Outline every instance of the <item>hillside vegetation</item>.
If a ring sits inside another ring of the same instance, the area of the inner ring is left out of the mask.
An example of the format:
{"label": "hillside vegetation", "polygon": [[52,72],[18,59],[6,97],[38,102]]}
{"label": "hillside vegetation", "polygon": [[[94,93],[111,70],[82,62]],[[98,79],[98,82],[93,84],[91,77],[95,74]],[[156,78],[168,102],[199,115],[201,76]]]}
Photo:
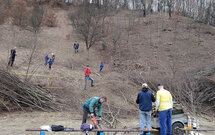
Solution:
{"label": "hillside vegetation", "polygon": [[[64,87],[61,89],[49,89],[53,94],[57,94],[66,105],[61,111],[78,112],[82,112],[82,105],[85,100],[93,96],[107,96],[108,102],[104,107],[107,114],[111,111],[115,114],[120,114],[125,117],[129,115],[138,116],[138,107],[135,102],[137,94],[141,87],[141,83],[147,82],[155,94],[157,90],[156,85],[159,82],[163,82],[164,86],[172,93],[175,101],[182,104],[186,110],[194,114],[214,114],[215,108],[215,91],[214,93],[215,83],[214,79],[215,73],[215,57],[214,53],[215,49],[215,28],[211,26],[196,22],[191,19],[174,14],[169,18],[168,14],[156,12],[145,17],[141,16],[142,12],[121,9],[118,13],[109,11],[104,20],[105,24],[105,35],[89,49],[89,59],[86,59],[86,42],[80,39],[80,35],[72,24],[70,15],[79,9],[72,6],[67,9],[51,8],[52,12],[47,16],[56,18],[54,25],[48,27],[44,20],[35,27],[27,25],[23,26],[15,25],[12,20],[13,17],[8,17],[0,26],[0,68],[11,73],[18,73],[23,75],[16,75],[22,80],[27,80],[33,84],[42,87],[48,86],[48,76],[54,76],[58,78],[51,78],[50,82],[51,87]],[[95,87],[88,86],[87,91],[84,91],[84,70],[89,63],[92,73],[92,77],[95,82]],[[51,57],[51,53],[55,53],[56,57],[51,71],[44,64],[44,58],[48,53]],[[10,49],[17,46],[17,56],[13,67],[8,67],[7,65],[10,53]],[[79,52],[75,55],[73,44],[77,40],[80,45]],[[100,61],[104,61],[104,70],[99,73],[99,67]],[[34,6],[26,8],[34,11],[39,8]],[[26,71],[36,76],[31,76],[25,77]],[[46,5],[43,8],[48,10],[50,7]],[[45,77],[40,77],[36,75],[45,75]]]}

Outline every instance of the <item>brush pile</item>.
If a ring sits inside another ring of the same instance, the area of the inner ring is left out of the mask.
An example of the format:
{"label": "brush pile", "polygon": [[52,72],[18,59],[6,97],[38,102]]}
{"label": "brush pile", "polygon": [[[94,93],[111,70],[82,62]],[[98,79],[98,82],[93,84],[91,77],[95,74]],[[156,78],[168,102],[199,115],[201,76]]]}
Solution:
{"label": "brush pile", "polygon": [[17,77],[11,74],[6,71],[0,69],[0,111],[6,111],[25,110],[34,110],[51,111],[55,111],[59,110],[60,103],[56,96],[53,95],[49,90],[41,88],[41,87],[33,85],[30,83],[26,81],[25,82],[21,80]]}

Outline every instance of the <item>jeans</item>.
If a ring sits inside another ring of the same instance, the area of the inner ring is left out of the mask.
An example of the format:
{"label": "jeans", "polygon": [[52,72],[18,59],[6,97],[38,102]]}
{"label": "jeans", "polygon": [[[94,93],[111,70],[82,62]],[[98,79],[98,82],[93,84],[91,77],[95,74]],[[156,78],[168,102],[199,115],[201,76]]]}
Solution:
{"label": "jeans", "polygon": [[84,89],[85,91],[87,86],[88,80],[91,80],[91,87],[95,86],[93,85],[93,81],[95,81],[90,77],[85,77],[85,85]]}
{"label": "jeans", "polygon": [[[139,110],[140,122],[140,129],[145,129],[146,126],[146,129],[151,129],[150,123],[151,121],[151,111],[143,111]],[[141,132],[140,135],[144,135],[147,133]]]}
{"label": "jeans", "polygon": [[172,109],[167,109],[169,110],[159,111],[159,116],[160,130],[160,134],[163,135],[172,135],[172,126],[171,122],[172,116]]}

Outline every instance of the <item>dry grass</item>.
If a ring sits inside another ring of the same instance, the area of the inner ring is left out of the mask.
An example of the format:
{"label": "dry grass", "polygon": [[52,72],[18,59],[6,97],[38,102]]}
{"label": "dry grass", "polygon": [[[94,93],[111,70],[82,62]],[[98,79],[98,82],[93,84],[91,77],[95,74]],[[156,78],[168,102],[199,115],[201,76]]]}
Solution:
{"label": "dry grass", "polygon": [[[113,53],[113,48],[112,35],[105,39],[107,46],[105,52],[100,44],[90,50],[90,59],[88,62],[85,58],[86,53],[85,44],[77,39],[77,34],[75,33],[67,16],[67,11],[56,10],[57,27],[52,28],[42,27],[38,37],[38,44],[31,68],[29,73],[43,74],[51,76],[59,76],[65,78],[61,80],[53,80],[53,85],[66,87],[62,90],[51,90],[64,97],[67,102],[72,104],[70,110],[74,112],[76,111],[81,112],[81,106],[84,101],[90,97],[107,95],[109,104],[116,107],[122,107],[122,110],[128,110],[128,115],[130,110],[133,112],[138,110],[135,101],[137,93],[140,88],[140,84],[146,80],[153,79],[153,84],[164,80],[161,78],[172,78],[176,69],[175,76],[180,76],[184,72],[189,72],[205,66],[214,65],[214,52],[215,48],[214,44],[215,36],[214,38],[215,31],[214,27],[196,23],[190,19],[178,16],[169,20],[167,14],[154,14],[145,18],[138,18],[138,13],[134,12],[134,22],[129,23],[129,18],[132,14],[122,10],[118,16],[108,18],[111,20],[111,26],[115,26],[121,29],[121,41],[117,44],[115,53]],[[20,30],[16,27],[8,25],[0,25],[1,34],[0,39],[0,57],[1,63],[7,63],[10,48],[17,45],[17,55],[14,68],[8,69],[12,72],[26,73],[27,63],[33,41],[33,35],[29,32],[25,30]],[[88,84],[88,90],[84,92],[84,68],[88,63],[93,73],[92,76],[95,81],[95,87],[91,88]],[[56,53],[56,58],[52,70],[48,70],[44,65],[44,56],[52,52]],[[74,54],[73,44],[76,39],[80,43],[79,54]],[[105,65],[103,73],[99,73],[99,63],[101,59]],[[32,78],[32,81],[37,81],[37,79]],[[157,87],[152,87],[155,92]],[[45,79],[42,83],[46,85]],[[177,29],[174,29],[177,23]]]}

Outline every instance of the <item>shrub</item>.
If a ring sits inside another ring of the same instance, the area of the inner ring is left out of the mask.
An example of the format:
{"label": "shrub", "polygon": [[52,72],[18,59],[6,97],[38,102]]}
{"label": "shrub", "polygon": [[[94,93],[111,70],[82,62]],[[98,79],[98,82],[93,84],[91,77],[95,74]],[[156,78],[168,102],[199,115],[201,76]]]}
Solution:
{"label": "shrub", "polygon": [[22,26],[26,26],[28,23],[28,19],[29,15],[27,9],[27,5],[26,1],[22,0],[15,0],[17,1],[13,1],[12,4],[11,12],[11,16],[13,20],[13,24],[15,25]]}
{"label": "shrub", "polygon": [[5,10],[3,6],[1,4],[0,6],[0,24],[3,24],[4,23],[5,15]]}
{"label": "shrub", "polygon": [[49,4],[51,5],[49,6],[56,7],[61,7],[61,8],[65,7],[65,1],[63,0],[50,0]]}
{"label": "shrub", "polygon": [[106,41],[103,41],[102,46],[102,50],[106,50],[107,46],[107,45]]}
{"label": "shrub", "polygon": [[49,27],[56,27],[56,15],[54,11],[53,10],[49,10],[46,14],[44,18],[44,24]]}

